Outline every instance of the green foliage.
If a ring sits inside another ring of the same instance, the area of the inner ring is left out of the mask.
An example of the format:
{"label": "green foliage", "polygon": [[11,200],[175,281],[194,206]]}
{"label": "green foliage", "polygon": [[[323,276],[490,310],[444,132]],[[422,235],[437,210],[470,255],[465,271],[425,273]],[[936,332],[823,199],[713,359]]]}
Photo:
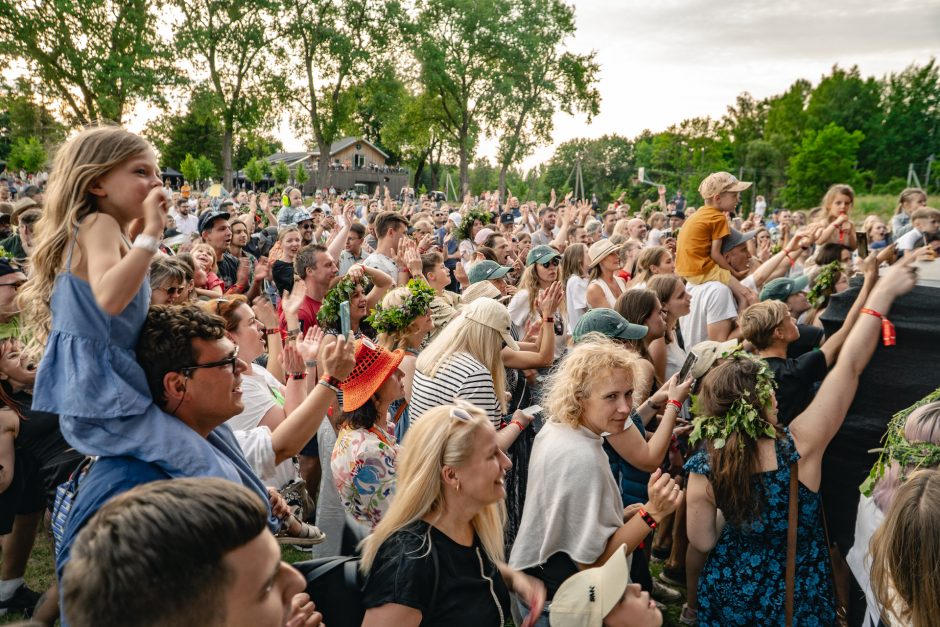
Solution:
{"label": "green foliage", "polygon": [[361,287],[363,292],[367,292],[371,285],[370,279],[365,275],[357,282],[353,281],[351,277],[347,274],[333,287],[325,295],[317,315],[317,320],[320,327],[327,331],[339,332],[341,328],[339,309],[341,303],[349,300],[357,287]]}
{"label": "green foliage", "polygon": [[309,179],[309,174],[306,168],[303,163],[298,163],[295,169],[292,177],[294,181],[298,186],[302,188],[304,183]]}
{"label": "green foliage", "polygon": [[19,79],[12,85],[0,82],[0,160],[6,160],[15,141],[21,138],[36,137],[45,148],[49,149],[65,138],[66,127],[54,118],[39,94],[35,93],[31,84],[24,79]]}
{"label": "green foliage", "polygon": [[271,175],[274,179],[276,184],[279,188],[283,188],[289,180],[291,175],[288,166],[282,161],[276,163],[271,172]]}
{"label": "green foliage", "polygon": [[405,298],[401,307],[383,307],[381,303],[377,304],[366,320],[378,333],[392,333],[406,329],[416,318],[427,313],[436,293],[423,279],[410,279],[407,284],[410,294]]}
{"label": "green foliage", "polygon": [[265,159],[253,158],[243,167],[243,173],[247,179],[254,186],[263,179],[269,168],[269,164]]}
{"label": "green foliage", "polygon": [[490,213],[482,209],[474,208],[467,212],[462,219],[460,224],[453,232],[455,238],[459,241],[469,239],[473,223],[479,219],[484,226],[493,222],[494,216]]}
{"label": "green foliage", "polygon": [[854,184],[859,174],[857,170],[857,154],[864,137],[860,131],[849,132],[834,123],[830,124],[818,132],[810,130],[806,132],[801,146],[791,159],[787,169],[788,182],[782,193],[783,200],[791,209],[803,209],[812,207],[818,204],[825,191],[834,183]]}
{"label": "green foliage", "polygon": [[200,170],[198,160],[191,154],[187,153],[183,160],[179,164],[179,171],[183,174],[184,179],[196,185],[200,179]]}
{"label": "green foliage", "polygon": [[48,154],[40,142],[36,137],[21,138],[15,141],[10,151],[7,162],[8,167],[12,170],[22,170],[28,173],[36,173],[42,170],[46,165],[48,158]]}
{"label": "green foliage", "polygon": [[[597,139],[576,139],[561,144],[545,167],[543,175],[544,187],[550,189],[554,188],[560,199],[566,192],[574,189],[576,164],[580,161],[587,198],[594,192],[601,198],[611,198],[613,190],[620,186],[631,185],[631,178],[636,176],[634,144],[626,138],[618,135],[606,135]],[[641,187],[635,186],[635,194],[637,198],[645,190]]]}
{"label": "green foliage", "polygon": [[813,281],[813,284],[807,295],[807,300],[813,307],[818,308],[824,304],[831,295],[835,285],[837,276],[844,271],[844,267],[840,260],[836,260],[823,267]]}
{"label": "green foliage", "polygon": [[163,103],[159,87],[177,82],[180,74],[158,31],[159,7],[151,0],[129,0],[122,2],[102,2],[98,0],[38,0],[26,3],[6,1],[0,2],[0,56],[5,62],[25,62],[34,87],[60,104],[64,115],[72,123],[78,125],[104,120],[121,122],[133,104],[140,102]]}
{"label": "green foliage", "polygon": [[163,115],[152,122],[144,129],[144,134],[159,152],[161,166],[178,167],[187,154],[209,157],[220,170],[222,165],[222,135],[224,130],[220,121],[220,104],[216,95],[209,87],[201,86],[193,91],[186,111],[175,115]]}
{"label": "green foliage", "polygon": [[208,180],[214,178],[217,174],[217,170],[215,164],[212,159],[209,158],[204,155],[200,155],[197,160],[197,168],[200,180]]}

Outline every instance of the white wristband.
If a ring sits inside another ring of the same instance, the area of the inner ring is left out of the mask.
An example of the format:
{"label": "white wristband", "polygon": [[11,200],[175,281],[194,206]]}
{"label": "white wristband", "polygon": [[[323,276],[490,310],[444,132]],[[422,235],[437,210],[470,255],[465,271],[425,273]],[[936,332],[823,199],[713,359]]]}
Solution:
{"label": "white wristband", "polygon": [[159,241],[157,238],[144,234],[140,234],[135,239],[132,246],[134,248],[140,248],[148,251],[154,254],[159,251]]}

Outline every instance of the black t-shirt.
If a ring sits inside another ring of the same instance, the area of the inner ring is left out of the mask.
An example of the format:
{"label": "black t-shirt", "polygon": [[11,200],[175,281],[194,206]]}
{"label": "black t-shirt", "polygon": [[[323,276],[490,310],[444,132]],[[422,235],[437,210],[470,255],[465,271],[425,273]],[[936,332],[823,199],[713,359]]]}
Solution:
{"label": "black t-shirt", "polygon": [[828,370],[824,353],[818,350],[812,350],[795,359],[786,359],[770,357],[764,359],[772,371],[777,384],[778,422],[782,425],[787,425],[797,416],[806,409],[814,397],[819,383],[825,378]]}
{"label": "black t-shirt", "polygon": [[787,358],[794,359],[821,346],[825,336],[824,330],[818,327],[812,325],[796,324],[801,337],[787,346]]}
{"label": "black t-shirt", "polygon": [[272,277],[276,286],[278,295],[282,296],[285,291],[290,292],[293,288],[295,272],[293,264],[280,260],[276,260],[271,266]]}
{"label": "black t-shirt", "polygon": [[[414,608],[422,612],[421,627],[502,627],[510,616],[510,599],[508,590],[496,566],[487,556],[478,538],[474,538],[473,547],[462,546],[426,522],[418,521],[391,535],[380,547],[364,586],[363,602],[366,608],[378,607],[390,603],[394,603]],[[436,596],[431,607],[434,592],[435,568],[427,538],[434,544],[439,570]]]}

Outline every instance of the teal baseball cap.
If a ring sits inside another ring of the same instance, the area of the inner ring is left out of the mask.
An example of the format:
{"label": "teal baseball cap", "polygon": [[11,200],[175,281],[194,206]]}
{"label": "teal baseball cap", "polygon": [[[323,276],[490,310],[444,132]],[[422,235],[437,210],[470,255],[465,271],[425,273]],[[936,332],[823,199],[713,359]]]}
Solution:
{"label": "teal baseball cap", "polygon": [[491,260],[482,260],[470,265],[467,271],[467,276],[471,284],[477,283],[481,281],[503,278],[510,272],[512,268],[508,266],[503,266]]}
{"label": "teal baseball cap", "polygon": [[642,339],[647,335],[648,327],[631,323],[614,310],[607,308],[597,308],[590,310],[579,319],[572,333],[573,340],[577,343],[589,333],[599,333],[613,339],[636,340]]}
{"label": "teal baseball cap", "polygon": [[530,266],[537,263],[546,263],[550,261],[554,258],[560,258],[561,254],[556,250],[550,246],[546,245],[539,245],[530,250],[526,258],[526,265]]}
{"label": "teal baseball cap", "polygon": [[792,295],[800,292],[804,290],[808,287],[809,279],[805,274],[796,278],[787,278],[783,277],[774,279],[766,283],[760,292],[760,301],[773,300],[784,301]]}

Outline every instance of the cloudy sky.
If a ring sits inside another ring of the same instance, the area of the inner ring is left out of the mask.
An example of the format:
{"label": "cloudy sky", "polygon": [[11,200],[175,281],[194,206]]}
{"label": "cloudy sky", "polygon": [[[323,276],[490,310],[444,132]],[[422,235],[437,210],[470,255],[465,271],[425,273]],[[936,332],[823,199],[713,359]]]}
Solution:
{"label": "cloudy sky", "polygon": [[[612,133],[633,136],[647,128],[657,132],[686,118],[708,115],[720,117],[740,92],[748,91],[758,99],[780,93],[797,79],[806,78],[815,83],[837,63],[846,68],[857,64],[864,76],[881,76],[904,68],[913,62],[924,63],[933,55],[940,58],[940,0],[894,0],[889,2],[870,0],[661,0],[576,0],[578,32],[569,48],[580,53],[595,50],[601,69],[599,87],[602,98],[600,114],[588,126],[584,119],[558,114],[555,121],[555,144],[577,137],[595,137]],[[553,146],[539,148],[523,165],[528,168],[551,157]],[[302,144],[284,127],[281,134],[289,148],[302,149]],[[487,156],[495,154],[495,140],[484,140],[479,151]]]}

